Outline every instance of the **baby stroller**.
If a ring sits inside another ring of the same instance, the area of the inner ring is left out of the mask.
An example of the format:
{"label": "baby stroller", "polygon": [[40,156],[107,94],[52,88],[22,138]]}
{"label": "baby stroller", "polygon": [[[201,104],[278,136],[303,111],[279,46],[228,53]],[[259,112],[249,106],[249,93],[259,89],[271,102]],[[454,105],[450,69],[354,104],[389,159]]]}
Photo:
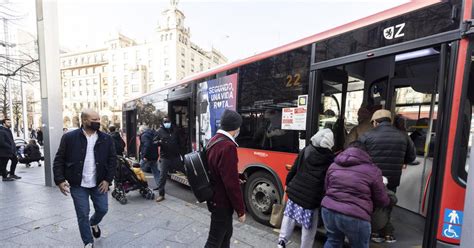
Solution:
{"label": "baby stroller", "polygon": [[28,144],[24,139],[18,138],[14,140],[17,152],[17,156],[19,163],[25,164],[26,167],[31,167],[31,163],[33,162],[37,162],[38,166],[41,167],[41,163],[42,162],[39,162],[44,160],[44,158],[41,153],[37,146],[37,151],[31,149],[33,148],[29,147],[28,148]]}
{"label": "baby stroller", "polygon": [[117,172],[114,181],[115,181],[114,188],[112,192],[112,197],[114,198],[122,204],[126,204],[127,202],[126,194],[131,191],[139,190],[139,192],[144,198],[149,200],[154,199],[155,196],[152,190],[148,186],[148,182],[140,180],[131,168],[131,163],[124,158],[120,156],[118,156]]}

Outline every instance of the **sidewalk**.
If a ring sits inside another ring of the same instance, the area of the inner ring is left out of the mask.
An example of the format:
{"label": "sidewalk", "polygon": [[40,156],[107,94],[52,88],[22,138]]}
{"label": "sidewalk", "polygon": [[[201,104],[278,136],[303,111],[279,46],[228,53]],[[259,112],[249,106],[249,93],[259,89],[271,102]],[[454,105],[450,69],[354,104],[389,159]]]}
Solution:
{"label": "sidewalk", "polygon": [[[73,205],[71,198],[63,196],[56,187],[44,187],[44,168],[33,165],[30,169],[21,164],[17,168],[17,174],[23,178],[14,182],[0,182],[0,247],[83,247],[78,228]],[[209,230],[210,214],[206,209],[193,205],[171,196],[167,196],[166,200],[159,204],[141,197],[138,192],[129,192],[128,197],[128,203],[123,206],[110,196],[109,201],[109,211],[101,225],[102,237],[95,242],[95,247],[168,247],[172,248],[191,247],[204,247]],[[244,224],[234,221],[234,230],[231,247],[276,247],[277,233],[272,233]],[[291,243],[286,247],[297,247],[296,243]]]}

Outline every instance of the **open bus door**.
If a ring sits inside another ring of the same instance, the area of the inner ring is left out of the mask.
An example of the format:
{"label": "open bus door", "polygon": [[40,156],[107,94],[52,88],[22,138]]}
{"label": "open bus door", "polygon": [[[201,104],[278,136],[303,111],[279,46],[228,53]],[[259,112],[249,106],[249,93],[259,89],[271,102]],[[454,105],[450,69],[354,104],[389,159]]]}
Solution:
{"label": "open bus door", "polygon": [[[192,151],[195,143],[195,128],[193,124],[195,123],[195,112],[193,92],[193,85],[187,85],[183,87],[172,89],[168,92],[167,100],[168,104],[168,115],[174,126],[177,130],[181,145],[180,150],[180,154],[183,155]],[[171,178],[174,180],[184,184],[188,184],[183,172],[184,172],[184,167],[180,165],[173,169],[176,172],[171,174]]]}
{"label": "open bus door", "polygon": [[[438,121],[443,113],[443,107],[446,103],[444,96],[444,90],[448,79],[446,71],[451,49],[447,43],[413,51],[400,51],[391,55],[350,62],[342,60],[338,66],[336,61],[331,61],[330,66],[325,66],[324,62],[312,65],[313,74],[316,79],[312,107],[320,112],[312,114],[312,118],[317,119],[320,125],[312,124],[312,129],[309,136],[317,131],[324,119],[319,119],[329,113],[336,113],[335,120],[343,120],[333,131],[343,133],[338,137],[344,139],[335,142],[347,145],[354,136],[349,135],[354,127],[367,125],[367,130],[371,128],[370,123],[358,119],[358,111],[362,106],[372,113],[379,109],[390,109],[393,115],[402,116],[408,124],[404,127],[407,137],[416,131],[416,124],[421,119],[426,120],[426,125],[418,128],[426,134],[419,138],[422,147],[416,161],[405,168],[402,172],[401,182],[397,190],[398,204],[392,212],[392,223],[395,228],[395,235],[398,241],[395,246],[391,243],[390,247],[410,247],[423,245],[423,238],[435,236],[428,227],[435,224],[431,221],[433,211],[436,211],[432,203],[428,204],[429,196],[435,193],[429,190],[431,183],[437,183],[438,178],[431,178],[430,174],[437,174],[445,165],[437,152],[442,142],[440,136],[446,131],[444,126]],[[328,101],[328,96],[336,99],[340,107]],[[334,80],[336,74],[340,76],[345,75],[345,79]],[[385,244],[377,244],[378,247],[385,247]]]}

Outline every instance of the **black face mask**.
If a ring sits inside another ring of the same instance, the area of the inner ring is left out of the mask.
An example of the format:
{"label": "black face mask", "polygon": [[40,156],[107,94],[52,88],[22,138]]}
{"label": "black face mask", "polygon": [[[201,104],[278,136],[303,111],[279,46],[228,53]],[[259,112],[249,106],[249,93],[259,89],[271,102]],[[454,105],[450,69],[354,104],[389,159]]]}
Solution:
{"label": "black face mask", "polygon": [[89,128],[95,131],[98,131],[100,128],[100,122],[91,122],[89,126]]}

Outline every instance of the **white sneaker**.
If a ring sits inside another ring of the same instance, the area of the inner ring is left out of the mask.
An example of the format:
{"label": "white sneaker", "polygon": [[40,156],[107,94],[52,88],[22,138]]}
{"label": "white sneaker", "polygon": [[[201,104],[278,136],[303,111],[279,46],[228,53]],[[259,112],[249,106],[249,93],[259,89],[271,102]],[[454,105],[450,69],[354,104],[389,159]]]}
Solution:
{"label": "white sneaker", "polygon": [[94,247],[93,243],[89,243],[84,246],[86,248],[93,248]]}

